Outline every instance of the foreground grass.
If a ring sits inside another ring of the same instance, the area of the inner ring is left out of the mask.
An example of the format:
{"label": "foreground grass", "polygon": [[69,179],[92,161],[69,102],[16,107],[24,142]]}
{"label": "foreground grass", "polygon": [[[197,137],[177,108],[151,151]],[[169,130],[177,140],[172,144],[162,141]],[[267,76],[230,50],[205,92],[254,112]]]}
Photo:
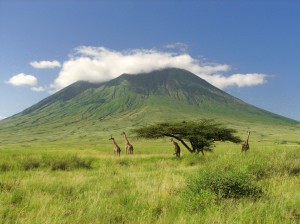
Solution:
{"label": "foreground grass", "polygon": [[217,145],[214,153],[210,153],[203,156],[194,156],[184,153],[181,159],[172,158],[172,149],[168,141],[152,142],[143,142],[136,145],[137,150],[135,155],[129,156],[123,154],[121,158],[112,158],[111,145],[104,145],[98,150],[94,148],[82,148],[65,150],[51,146],[31,145],[26,147],[18,146],[9,146],[0,148],[1,155],[0,162],[0,223],[300,223],[300,194],[299,190],[300,182],[299,145],[279,144],[262,142],[252,146],[248,154],[241,154],[239,145],[222,143]]}

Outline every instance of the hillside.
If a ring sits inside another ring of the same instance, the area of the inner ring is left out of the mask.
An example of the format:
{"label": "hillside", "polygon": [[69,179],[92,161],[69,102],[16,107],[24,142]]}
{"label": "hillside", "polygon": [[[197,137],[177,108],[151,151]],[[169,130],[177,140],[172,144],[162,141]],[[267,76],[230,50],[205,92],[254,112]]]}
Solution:
{"label": "hillside", "polygon": [[83,128],[89,133],[98,130],[104,131],[106,130],[128,128],[149,123],[170,120],[193,120],[205,118],[213,118],[229,124],[235,123],[281,125],[286,125],[297,124],[296,121],[274,114],[250,105],[209,84],[209,83],[190,72],[180,69],[170,68],[149,73],[137,74],[133,75],[129,74],[124,74],[108,82],[97,84],[79,81],[50,96],[22,112],[0,122],[0,132],[5,132],[8,136],[10,132],[25,134],[31,136],[51,132],[58,133],[64,131],[70,133],[79,128]]}

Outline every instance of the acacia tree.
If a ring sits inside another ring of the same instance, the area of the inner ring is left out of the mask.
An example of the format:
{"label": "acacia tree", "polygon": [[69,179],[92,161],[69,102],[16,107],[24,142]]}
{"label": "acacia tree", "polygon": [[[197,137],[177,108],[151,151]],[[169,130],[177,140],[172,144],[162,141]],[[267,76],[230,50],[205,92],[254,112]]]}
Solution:
{"label": "acacia tree", "polygon": [[199,122],[188,122],[166,123],[161,123],[135,129],[133,131],[137,136],[137,137],[149,139],[156,139],[166,137],[170,137],[178,140],[189,152],[193,153],[197,153],[201,152],[204,156],[204,151],[212,151],[213,146],[215,141],[229,141],[235,143],[240,143],[241,141],[240,137],[234,136],[236,130],[229,128],[225,127],[218,123],[216,123],[212,120],[202,120]]}

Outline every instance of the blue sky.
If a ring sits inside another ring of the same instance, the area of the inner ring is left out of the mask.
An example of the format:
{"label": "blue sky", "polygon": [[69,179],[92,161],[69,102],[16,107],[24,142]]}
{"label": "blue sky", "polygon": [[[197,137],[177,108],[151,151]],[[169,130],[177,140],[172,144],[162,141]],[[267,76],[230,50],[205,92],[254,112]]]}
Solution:
{"label": "blue sky", "polygon": [[97,82],[107,81],[124,73],[132,73],[171,66],[184,68],[189,70],[227,92],[251,104],[275,113],[295,119],[300,121],[300,12],[300,1],[293,0],[237,1],[230,0],[194,1],[164,0],[135,1],[57,0],[42,1],[32,0],[0,0],[0,118],[8,117],[21,111],[75,81],[82,80]]}

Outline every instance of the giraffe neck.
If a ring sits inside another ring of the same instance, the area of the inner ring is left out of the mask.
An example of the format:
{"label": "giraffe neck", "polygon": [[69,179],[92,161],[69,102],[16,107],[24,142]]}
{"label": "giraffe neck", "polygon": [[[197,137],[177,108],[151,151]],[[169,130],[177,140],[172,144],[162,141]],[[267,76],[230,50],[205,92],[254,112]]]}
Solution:
{"label": "giraffe neck", "polygon": [[113,138],[112,140],[114,145],[117,146],[118,146],[115,140]]}
{"label": "giraffe neck", "polygon": [[124,137],[127,145],[128,144],[129,144],[128,138],[127,137],[125,133],[124,132]]}
{"label": "giraffe neck", "polygon": [[247,144],[249,139],[250,133],[250,131],[249,131],[246,139],[245,141]]}

